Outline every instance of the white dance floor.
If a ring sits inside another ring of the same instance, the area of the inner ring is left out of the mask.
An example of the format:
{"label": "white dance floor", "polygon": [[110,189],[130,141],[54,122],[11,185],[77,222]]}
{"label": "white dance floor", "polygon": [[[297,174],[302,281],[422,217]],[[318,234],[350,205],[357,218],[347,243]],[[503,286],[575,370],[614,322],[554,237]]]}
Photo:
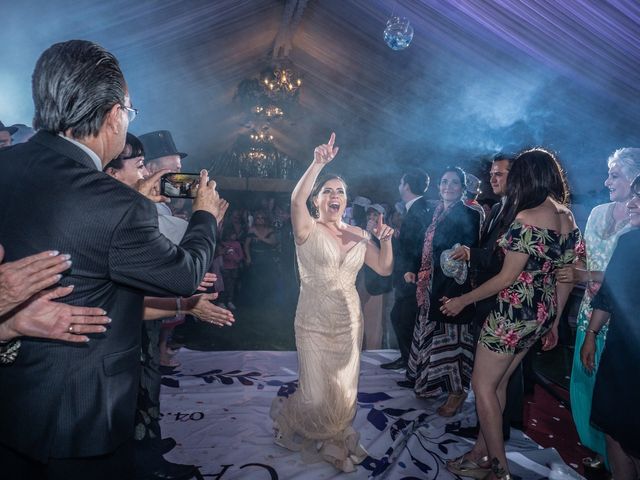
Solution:
{"label": "white dance floor", "polygon": [[[476,422],[471,397],[462,412],[449,420],[439,417],[434,411],[445,399],[417,400],[412,391],[396,386],[396,380],[403,378],[402,373],[380,369],[378,365],[397,357],[396,351],[369,351],[362,354],[358,412],[353,426],[361,433],[361,442],[371,456],[352,474],[340,473],[327,463],[304,464],[298,455],[274,444],[272,440],[272,425],[268,414],[272,399],[278,394],[285,395],[295,389],[297,362],[296,352],[253,351],[235,352],[199,352],[182,349],[176,357],[183,365],[163,379],[161,402],[163,436],[175,437],[179,445],[166,456],[169,461],[198,465],[201,477],[219,480],[248,479],[254,480],[295,479],[385,479],[394,480],[459,478],[449,473],[443,466],[447,459],[456,457],[470,448],[470,441],[445,432],[445,423],[459,421],[465,426]],[[512,429],[512,440],[507,444],[512,472],[526,480],[548,478],[550,464],[563,462],[554,449],[544,449],[518,431]]]}

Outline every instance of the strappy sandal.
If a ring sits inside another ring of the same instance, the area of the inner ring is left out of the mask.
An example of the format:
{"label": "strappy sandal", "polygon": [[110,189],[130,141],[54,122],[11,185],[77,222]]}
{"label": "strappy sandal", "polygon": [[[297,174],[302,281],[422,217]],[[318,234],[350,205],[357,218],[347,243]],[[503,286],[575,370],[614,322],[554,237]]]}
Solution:
{"label": "strappy sandal", "polygon": [[515,480],[515,477],[508,473],[506,469],[502,466],[497,458],[493,458],[491,461],[491,470],[496,479],[505,480]]}
{"label": "strappy sandal", "polygon": [[492,471],[490,466],[483,467],[481,465],[489,462],[489,456],[484,456],[477,460],[476,461],[465,458],[465,454],[453,460],[449,460],[446,465],[447,470],[457,475],[479,479],[484,479]]}

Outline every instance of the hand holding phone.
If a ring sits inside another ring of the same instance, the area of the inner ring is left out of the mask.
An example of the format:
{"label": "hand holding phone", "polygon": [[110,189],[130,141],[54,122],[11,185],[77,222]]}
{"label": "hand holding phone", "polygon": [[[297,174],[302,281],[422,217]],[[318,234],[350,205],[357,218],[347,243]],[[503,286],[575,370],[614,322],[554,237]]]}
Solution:
{"label": "hand holding phone", "polygon": [[209,181],[208,172],[203,169],[200,173],[199,178],[199,182],[195,199],[193,206],[193,211],[203,210],[212,214],[216,219],[219,225],[229,205],[225,200],[220,198],[216,188],[216,182],[213,180]]}
{"label": "hand holding phone", "polygon": [[155,203],[163,202],[167,202],[170,200],[159,193],[161,176],[171,171],[168,169],[163,169],[146,178],[140,180],[135,184],[135,189],[140,193]]}
{"label": "hand holding phone", "polygon": [[195,198],[199,183],[201,179],[201,175],[192,173],[166,173],[161,176],[160,183],[161,187],[160,191],[161,195],[172,198]]}

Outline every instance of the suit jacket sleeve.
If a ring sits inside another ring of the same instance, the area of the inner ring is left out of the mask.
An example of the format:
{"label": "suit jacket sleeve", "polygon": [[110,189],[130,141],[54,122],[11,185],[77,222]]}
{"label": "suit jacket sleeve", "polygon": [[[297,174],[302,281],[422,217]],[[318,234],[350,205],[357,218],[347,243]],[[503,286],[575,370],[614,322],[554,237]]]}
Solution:
{"label": "suit jacket sleeve", "polygon": [[160,296],[190,296],[195,292],[212,261],[215,249],[216,221],[211,214],[201,211],[194,212],[186,232],[179,245],[175,245],[159,231],[155,205],[141,197],[128,210],[115,231],[109,248],[109,265],[111,278],[115,281],[142,290],[148,294]]}
{"label": "suit jacket sleeve", "polygon": [[[497,241],[499,225],[492,225],[492,230],[488,232],[488,226],[501,211],[501,204],[498,203],[493,206],[490,214],[485,220],[481,234],[482,240],[478,247],[470,247],[470,258],[469,262],[472,269],[482,271],[495,271],[495,260],[493,255],[495,247],[495,241]],[[495,223],[499,223],[497,219]]]}
{"label": "suit jacket sleeve", "polygon": [[408,215],[405,222],[401,228],[400,237],[398,243],[398,254],[397,259],[399,263],[397,270],[403,274],[407,272],[417,271],[415,269],[416,257],[420,257],[424,234],[424,229],[423,229],[418,215]]}
{"label": "suit jacket sleeve", "polygon": [[432,212],[426,201],[422,198],[413,205],[407,215],[407,225],[406,232],[403,232],[404,224],[401,230],[401,237],[404,236],[404,240],[400,246],[402,253],[400,257],[402,262],[401,269],[402,273],[411,272],[418,273],[422,259],[422,253],[426,229],[431,222]]}

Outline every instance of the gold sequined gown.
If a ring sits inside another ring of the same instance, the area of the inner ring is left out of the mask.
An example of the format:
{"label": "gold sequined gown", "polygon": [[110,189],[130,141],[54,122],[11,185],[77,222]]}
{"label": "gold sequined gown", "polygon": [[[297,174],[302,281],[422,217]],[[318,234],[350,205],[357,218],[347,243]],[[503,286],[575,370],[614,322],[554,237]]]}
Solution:
{"label": "gold sequined gown", "polygon": [[295,333],[299,367],[299,388],[292,396],[275,398],[271,410],[277,444],[295,451],[301,451],[305,462],[325,460],[344,472],[352,471],[368,454],[359,444],[359,435],[351,426],[356,412],[360,354],[363,332],[363,322],[360,301],[355,285],[356,277],[364,262],[367,238],[363,239],[342,256],[336,240],[325,227],[315,224],[306,242],[296,246],[301,286],[295,321]]}

